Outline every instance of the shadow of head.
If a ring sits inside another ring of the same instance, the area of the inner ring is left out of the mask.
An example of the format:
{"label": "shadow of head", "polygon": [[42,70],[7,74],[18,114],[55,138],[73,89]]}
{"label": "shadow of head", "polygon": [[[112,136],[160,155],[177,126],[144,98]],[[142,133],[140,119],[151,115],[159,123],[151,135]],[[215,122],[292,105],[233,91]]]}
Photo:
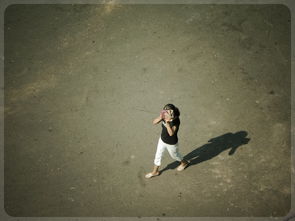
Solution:
{"label": "shadow of head", "polygon": [[224,150],[229,148],[232,147],[237,147],[241,145],[246,144],[250,141],[250,138],[247,138],[248,133],[245,131],[238,131],[240,132],[232,133],[227,133],[217,137],[210,139],[208,142],[215,145],[220,145]]}
{"label": "shadow of head", "polygon": [[228,145],[231,149],[228,154],[230,155],[234,154],[234,153],[238,147],[242,146],[240,145],[248,144],[248,143],[250,140],[250,138],[247,138],[248,133],[245,131],[240,131],[233,134],[231,134],[231,136],[228,140]]}

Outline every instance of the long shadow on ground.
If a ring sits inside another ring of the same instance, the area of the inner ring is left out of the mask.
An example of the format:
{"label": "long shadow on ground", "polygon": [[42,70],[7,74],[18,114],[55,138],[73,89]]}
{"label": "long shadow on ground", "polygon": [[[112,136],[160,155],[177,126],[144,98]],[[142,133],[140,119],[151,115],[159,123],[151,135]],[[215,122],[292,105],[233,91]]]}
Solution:
{"label": "long shadow on ground", "polygon": [[[217,137],[213,138],[208,141],[209,143],[205,144],[200,147],[197,148],[191,152],[184,156],[184,159],[190,162],[187,168],[205,161],[209,160],[218,155],[222,152],[228,149],[230,149],[229,153],[227,154],[232,155],[233,155],[239,147],[243,145],[248,143],[250,140],[250,138],[247,138],[248,133],[245,131],[238,131],[240,132],[232,133],[227,133]],[[179,163],[180,162],[176,161],[174,162],[169,164],[159,172],[162,173],[167,170],[171,169],[175,169],[179,164]]]}

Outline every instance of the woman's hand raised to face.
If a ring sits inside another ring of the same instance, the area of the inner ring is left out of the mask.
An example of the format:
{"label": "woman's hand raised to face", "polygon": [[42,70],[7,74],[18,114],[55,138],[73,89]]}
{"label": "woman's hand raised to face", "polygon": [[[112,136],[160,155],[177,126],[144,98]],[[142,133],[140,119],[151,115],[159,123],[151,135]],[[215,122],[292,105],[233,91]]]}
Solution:
{"label": "woman's hand raised to face", "polygon": [[165,122],[169,122],[173,120],[172,119],[171,112],[168,110],[162,110],[159,117],[160,119],[164,119]]}

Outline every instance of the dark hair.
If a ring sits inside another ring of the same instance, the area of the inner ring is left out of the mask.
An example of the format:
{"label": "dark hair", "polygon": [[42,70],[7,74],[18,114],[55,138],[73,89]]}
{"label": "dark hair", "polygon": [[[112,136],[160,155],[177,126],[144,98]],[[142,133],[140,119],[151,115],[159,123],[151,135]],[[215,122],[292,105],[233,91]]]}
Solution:
{"label": "dark hair", "polygon": [[180,112],[178,108],[176,106],[174,111],[175,117],[179,117],[180,116]]}
{"label": "dark hair", "polygon": [[166,104],[163,109],[166,110],[173,110],[174,112],[175,106],[172,104]]}
{"label": "dark hair", "polygon": [[180,111],[179,110],[175,105],[171,104],[166,104],[163,109],[166,110],[173,110],[175,117],[179,117],[180,115]]}

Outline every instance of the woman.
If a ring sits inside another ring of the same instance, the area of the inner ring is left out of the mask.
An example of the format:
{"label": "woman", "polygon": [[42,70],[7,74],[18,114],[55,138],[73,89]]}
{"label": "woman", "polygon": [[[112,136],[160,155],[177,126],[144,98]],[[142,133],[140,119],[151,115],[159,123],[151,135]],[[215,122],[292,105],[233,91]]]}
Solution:
{"label": "woman", "polygon": [[160,175],[159,169],[164,151],[167,149],[171,157],[181,163],[177,168],[178,171],[183,171],[188,164],[187,160],[184,160],[178,149],[178,139],[177,134],[179,129],[180,121],[179,117],[180,113],[178,109],[172,104],[168,104],[164,106],[159,117],[158,117],[153,120],[153,124],[155,125],[162,122],[162,132],[158,142],[156,154],[155,153],[154,166],[153,171],[145,175],[146,178],[149,178]]}

